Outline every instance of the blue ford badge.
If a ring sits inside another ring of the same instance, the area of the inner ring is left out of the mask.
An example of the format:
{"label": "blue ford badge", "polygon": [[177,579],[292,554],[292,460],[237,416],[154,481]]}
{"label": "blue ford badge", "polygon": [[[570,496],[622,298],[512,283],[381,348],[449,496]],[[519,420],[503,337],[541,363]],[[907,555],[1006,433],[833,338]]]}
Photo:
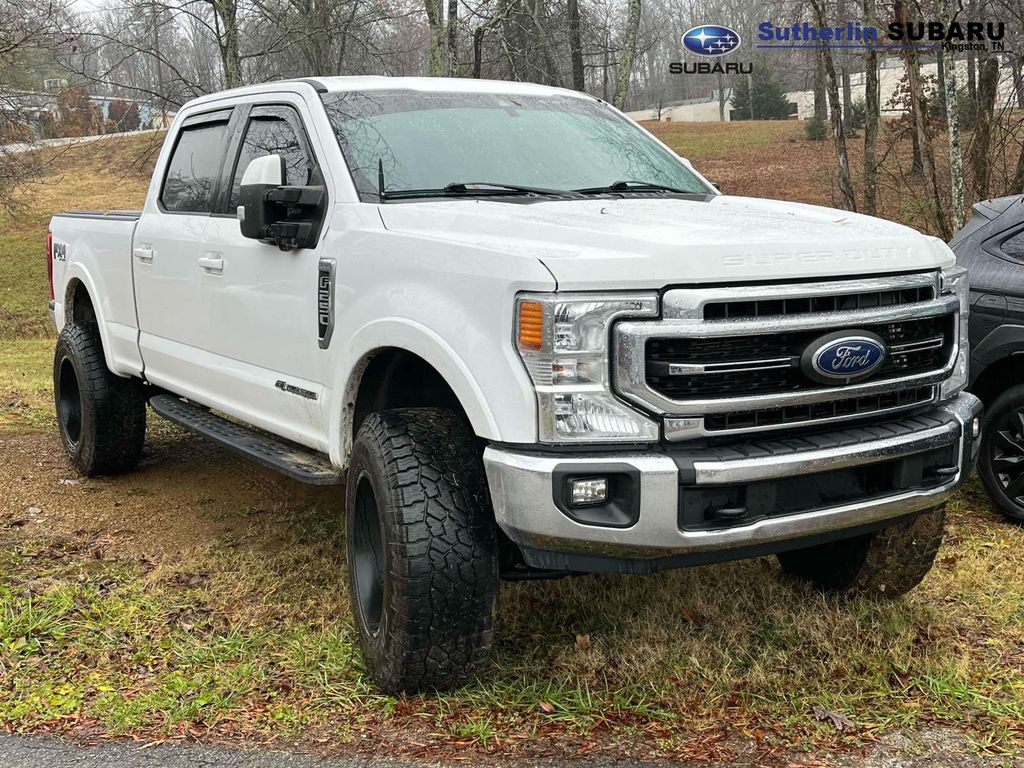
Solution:
{"label": "blue ford badge", "polygon": [[802,357],[801,366],[806,374],[812,378],[825,383],[842,383],[865,378],[875,371],[885,362],[886,350],[883,340],[875,334],[867,331],[844,331],[826,335],[812,342],[806,349]]}
{"label": "blue ford badge", "polygon": [[740,45],[741,39],[738,33],[728,27],[717,25],[703,25],[692,28],[685,32],[682,38],[682,44],[689,51],[700,56],[721,56],[734,50]]}

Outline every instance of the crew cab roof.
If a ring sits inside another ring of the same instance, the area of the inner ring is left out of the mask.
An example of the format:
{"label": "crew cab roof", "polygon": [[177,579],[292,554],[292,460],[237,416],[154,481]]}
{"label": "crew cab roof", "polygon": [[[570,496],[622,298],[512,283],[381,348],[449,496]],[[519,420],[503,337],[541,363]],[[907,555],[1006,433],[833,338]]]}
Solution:
{"label": "crew cab roof", "polygon": [[331,77],[300,78],[276,81],[226,90],[202,96],[187,103],[185,107],[215,102],[223,98],[270,92],[280,89],[282,85],[306,84],[321,93],[355,91],[388,90],[412,90],[425,92],[476,93],[511,95],[559,95],[590,99],[595,98],[587,94],[567,89],[522,82],[465,78],[362,76],[329,76]]}

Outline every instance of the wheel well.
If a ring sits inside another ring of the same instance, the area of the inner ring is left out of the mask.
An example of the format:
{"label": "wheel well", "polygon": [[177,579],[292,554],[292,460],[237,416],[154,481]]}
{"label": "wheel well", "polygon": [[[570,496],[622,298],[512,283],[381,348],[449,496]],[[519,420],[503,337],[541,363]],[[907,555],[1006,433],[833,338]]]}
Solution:
{"label": "wheel well", "polygon": [[354,438],[367,415],[377,411],[407,407],[437,407],[449,409],[458,414],[469,423],[466,413],[454,392],[438,371],[425,360],[410,352],[399,349],[386,349],[376,353],[369,362],[360,380],[353,411],[352,434]]}
{"label": "wheel well", "polygon": [[71,281],[66,292],[65,315],[67,322],[84,322],[91,321],[95,322],[97,318],[91,298],[84,284],[76,279]]}
{"label": "wheel well", "polygon": [[1024,355],[1011,355],[997,361],[985,368],[976,381],[971,384],[970,391],[980,398],[986,406],[991,404],[1002,392],[1018,383],[1024,381]]}

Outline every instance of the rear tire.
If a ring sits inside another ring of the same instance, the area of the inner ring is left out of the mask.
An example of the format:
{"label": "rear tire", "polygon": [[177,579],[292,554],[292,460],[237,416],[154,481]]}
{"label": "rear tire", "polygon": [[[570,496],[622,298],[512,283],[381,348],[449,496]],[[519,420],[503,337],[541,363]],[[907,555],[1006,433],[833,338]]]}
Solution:
{"label": "rear tire", "polygon": [[909,520],[869,534],[803,549],[780,553],[778,557],[785,574],[811,582],[825,591],[890,598],[905,594],[918,585],[930,570],[942,541],[944,526],[944,508],[937,508]]}
{"label": "rear tire", "polygon": [[135,467],[143,449],[146,417],[145,401],[140,382],[115,375],[107,368],[97,325],[94,321],[66,324],[57,341],[54,362],[54,391],[57,421],[62,444],[69,461],[78,471],[87,476],[114,474],[129,471]]}
{"label": "rear tire", "polygon": [[1017,522],[1024,523],[1024,384],[1011,387],[1000,394],[986,411],[978,462],[979,475],[990,497],[1004,515]]}
{"label": "rear tire", "polygon": [[466,682],[485,664],[492,641],[499,579],[497,539],[479,444],[463,420],[447,410],[425,408],[374,412],[365,419],[355,440],[346,483],[347,551],[353,612],[367,669],[380,689],[387,693],[450,689]]}

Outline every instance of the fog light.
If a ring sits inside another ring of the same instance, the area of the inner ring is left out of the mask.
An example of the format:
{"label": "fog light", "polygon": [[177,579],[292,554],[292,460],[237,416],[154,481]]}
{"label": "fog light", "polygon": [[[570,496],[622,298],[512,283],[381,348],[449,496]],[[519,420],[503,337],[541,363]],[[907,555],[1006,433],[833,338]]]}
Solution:
{"label": "fog light", "polygon": [[573,506],[585,506],[603,503],[608,500],[608,478],[591,478],[571,481],[571,502]]}
{"label": "fog light", "polygon": [[980,436],[981,432],[981,424],[980,417],[973,417],[972,426],[972,436],[975,440]]}

